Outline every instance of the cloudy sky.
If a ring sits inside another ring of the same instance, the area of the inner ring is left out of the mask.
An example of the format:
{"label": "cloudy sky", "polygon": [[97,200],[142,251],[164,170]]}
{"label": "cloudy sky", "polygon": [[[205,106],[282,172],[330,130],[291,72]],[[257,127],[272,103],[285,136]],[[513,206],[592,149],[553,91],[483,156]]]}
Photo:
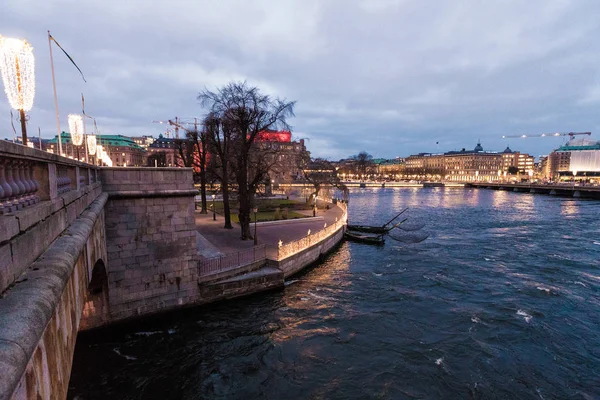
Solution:
{"label": "cloudy sky", "polygon": [[[305,138],[311,154],[336,160],[365,150],[375,157],[389,158],[423,152],[447,151],[474,147],[479,138],[485,150],[503,150],[505,146],[537,155],[546,154],[563,142],[558,138],[502,140],[502,135],[555,132],[592,131],[592,139],[600,134],[600,1],[494,0],[433,1],[411,0],[186,1],[92,0],[80,1],[4,0],[0,17],[0,35],[25,38],[33,45],[36,59],[36,96],[28,127],[33,134],[40,126],[43,138],[56,134],[47,34],[48,29],[84,71],[87,84],[58,48],[54,53],[61,126],[66,129],[66,114],[79,112],[81,93],[85,95],[87,113],[96,117],[102,133],[157,136],[165,128],[150,121],[176,117],[201,117],[204,113],[195,97],[204,88],[214,89],[232,80],[244,80],[269,94],[297,101],[296,117],[290,120],[295,138]],[[0,98],[0,137],[12,137],[8,100]]]}

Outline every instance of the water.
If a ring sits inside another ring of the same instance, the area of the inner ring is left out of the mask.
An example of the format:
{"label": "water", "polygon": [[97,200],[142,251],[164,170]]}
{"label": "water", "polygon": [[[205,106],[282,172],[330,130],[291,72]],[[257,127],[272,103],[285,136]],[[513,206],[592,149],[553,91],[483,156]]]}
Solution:
{"label": "water", "polygon": [[351,193],[350,213],[353,223],[383,223],[404,207],[410,207],[408,223],[423,224],[430,237],[419,245],[388,240],[383,248],[345,242],[318,267],[288,281],[285,290],[171,314],[78,337],[68,397],[87,399],[119,398],[314,399],[392,399],[449,398],[600,399],[600,202],[488,190],[448,189],[361,189]]}

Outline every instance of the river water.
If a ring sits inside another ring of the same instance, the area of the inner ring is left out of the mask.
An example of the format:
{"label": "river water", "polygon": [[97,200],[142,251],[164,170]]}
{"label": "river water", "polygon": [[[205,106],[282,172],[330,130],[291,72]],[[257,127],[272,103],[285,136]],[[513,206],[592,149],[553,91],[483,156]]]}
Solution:
{"label": "river water", "polygon": [[[392,188],[352,190],[349,212],[353,223],[383,223],[404,207],[408,207],[406,227],[424,226],[420,231],[396,231],[397,242],[388,238],[384,247],[345,242],[316,267],[288,281],[285,290],[179,312],[78,337],[68,397],[84,399],[204,399],[396,399],[447,398],[600,399],[600,202],[493,190]],[[406,243],[426,232],[431,236],[421,243]]]}

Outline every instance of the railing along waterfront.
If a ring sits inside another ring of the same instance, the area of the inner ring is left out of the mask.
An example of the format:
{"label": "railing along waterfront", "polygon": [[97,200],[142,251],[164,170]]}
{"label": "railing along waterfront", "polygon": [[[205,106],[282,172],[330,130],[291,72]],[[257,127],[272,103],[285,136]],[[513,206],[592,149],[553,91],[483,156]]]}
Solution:
{"label": "railing along waterfront", "polygon": [[0,215],[10,214],[34,205],[41,201],[52,200],[65,193],[98,181],[97,167],[39,150],[0,140]]}
{"label": "railing along waterfront", "polygon": [[266,245],[260,245],[237,252],[224,254],[225,255],[209,258],[199,261],[198,266],[198,276],[210,275],[243,267],[266,259]]}
{"label": "railing along waterfront", "polygon": [[325,223],[323,229],[313,233],[311,233],[300,239],[284,244],[279,245],[277,255],[277,262],[298,253],[313,245],[318,243],[331,236],[346,225],[347,221],[347,203],[342,201],[338,200],[336,205],[342,209],[343,213],[341,218],[338,218],[334,224],[329,226]]}

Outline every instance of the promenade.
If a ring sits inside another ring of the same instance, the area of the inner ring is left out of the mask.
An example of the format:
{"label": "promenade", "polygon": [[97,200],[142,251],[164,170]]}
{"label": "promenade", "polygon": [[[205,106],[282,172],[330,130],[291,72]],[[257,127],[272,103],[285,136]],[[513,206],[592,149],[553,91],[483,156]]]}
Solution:
{"label": "promenade", "polygon": [[[276,224],[272,222],[257,223],[258,245],[266,245],[267,257],[272,258],[277,252],[278,244],[280,240],[285,244],[306,237],[309,229],[312,234],[323,229],[325,225],[330,226],[343,216],[343,211],[338,207],[332,206],[328,209],[319,209],[314,219],[311,211],[299,211],[310,217],[305,219],[295,219],[280,221]],[[196,210],[195,217],[196,227],[198,232],[197,239],[198,247],[202,256],[209,258],[254,247],[253,240],[241,240],[241,233],[239,224],[233,224],[233,229],[223,229],[224,217],[218,214],[213,222],[213,213],[202,214]],[[254,234],[254,226],[252,222],[251,230]]]}

